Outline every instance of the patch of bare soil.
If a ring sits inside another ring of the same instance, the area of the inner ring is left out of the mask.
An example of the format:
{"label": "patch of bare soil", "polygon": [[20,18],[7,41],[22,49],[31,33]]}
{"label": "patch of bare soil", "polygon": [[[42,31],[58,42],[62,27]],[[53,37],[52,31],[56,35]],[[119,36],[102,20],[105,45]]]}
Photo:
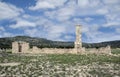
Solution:
{"label": "patch of bare soil", "polygon": [[22,63],[13,62],[11,63],[0,63],[0,66],[17,66],[21,64]]}

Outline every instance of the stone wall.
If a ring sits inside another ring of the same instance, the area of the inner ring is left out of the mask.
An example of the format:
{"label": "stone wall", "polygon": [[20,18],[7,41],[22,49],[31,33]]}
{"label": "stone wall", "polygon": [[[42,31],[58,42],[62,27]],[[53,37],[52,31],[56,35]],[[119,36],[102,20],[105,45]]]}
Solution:
{"label": "stone wall", "polygon": [[111,47],[109,46],[105,47],[102,47],[97,49],[95,48],[90,49],[87,51],[84,52],[88,53],[101,54],[111,54]]}
{"label": "stone wall", "polygon": [[13,42],[12,45],[12,53],[29,53],[28,49],[29,51],[29,43],[18,41],[20,42]]}
{"label": "stone wall", "polygon": [[102,47],[98,49],[94,48],[87,50],[84,48],[73,48],[69,49],[55,48],[39,48],[35,46],[34,45],[32,49],[29,48],[29,43],[24,42],[20,42],[20,43],[21,47],[22,45],[21,52],[19,52],[19,45],[18,47],[19,43],[19,42],[13,42],[12,45],[12,53],[27,53],[38,54],[36,53],[45,54],[63,54],[67,53],[74,54],[111,54],[111,50],[110,46],[104,47]]}
{"label": "stone wall", "polygon": [[80,25],[76,25],[76,39],[74,43],[75,47],[74,45],[75,48],[71,49],[67,49],[55,48],[41,48],[43,49],[39,48],[35,47],[35,46],[31,49],[29,49],[29,43],[18,41],[20,42],[13,42],[12,45],[12,53],[38,53],[53,54],[62,54],[67,53],[76,54],[80,53],[78,54],[89,54],[90,53],[101,54],[105,53],[103,54],[111,54],[111,50],[110,46],[104,47],[97,49],[92,49],[88,51],[84,50],[86,49],[82,47],[81,32],[81,26]]}
{"label": "stone wall", "polygon": [[19,53],[18,50],[19,49],[18,46],[18,42],[13,42],[12,45],[12,53]]}
{"label": "stone wall", "polygon": [[78,53],[74,50],[76,49],[67,49],[55,48],[38,48],[34,46],[32,49],[31,53],[39,53],[52,54],[62,54],[67,53],[76,54]]}
{"label": "stone wall", "polygon": [[29,48],[29,43],[27,43],[23,42],[22,45],[22,49],[23,53],[29,53],[29,51],[28,51],[30,47]]}

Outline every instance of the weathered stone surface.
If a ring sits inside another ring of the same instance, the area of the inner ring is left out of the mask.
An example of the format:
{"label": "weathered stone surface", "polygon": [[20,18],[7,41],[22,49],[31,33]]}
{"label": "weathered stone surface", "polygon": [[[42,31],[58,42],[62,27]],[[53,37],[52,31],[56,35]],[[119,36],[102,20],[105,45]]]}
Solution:
{"label": "weathered stone surface", "polygon": [[12,52],[15,53],[30,53],[28,52],[29,48],[29,43],[24,42],[20,41],[18,42],[13,42],[12,45]]}
{"label": "weathered stone surface", "polygon": [[76,39],[75,44],[75,48],[82,48],[82,44],[81,37],[81,26],[80,25],[76,25]]}

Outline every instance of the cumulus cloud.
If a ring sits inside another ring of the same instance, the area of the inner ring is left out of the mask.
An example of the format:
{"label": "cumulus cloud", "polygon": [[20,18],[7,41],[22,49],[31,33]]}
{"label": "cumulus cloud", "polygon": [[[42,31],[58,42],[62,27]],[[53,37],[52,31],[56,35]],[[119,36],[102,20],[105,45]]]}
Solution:
{"label": "cumulus cloud", "polygon": [[115,32],[120,33],[120,27],[115,30],[117,31]]}
{"label": "cumulus cloud", "polygon": [[5,31],[5,28],[1,26],[0,27],[0,31]]}
{"label": "cumulus cloud", "polygon": [[30,6],[29,8],[30,10],[34,10],[47,9],[53,9],[60,6],[64,5],[64,2],[68,1],[66,0],[51,0],[53,1],[49,0],[38,0],[35,5],[36,6]]}
{"label": "cumulus cloud", "polygon": [[[104,34],[100,34],[98,37],[94,37],[93,43],[94,42],[101,42],[108,41],[119,40],[120,39],[120,35],[113,33],[112,34],[106,33],[102,33]],[[109,39],[107,38],[110,37]],[[112,37],[113,36],[115,37]],[[90,42],[91,42],[91,41],[90,40]]]}
{"label": "cumulus cloud", "polygon": [[[10,28],[15,30],[19,29],[23,29],[24,33],[24,34],[36,37],[36,36],[39,37],[46,38],[52,40],[58,40],[71,41],[75,40],[75,25],[77,24],[81,24],[82,26],[82,31],[85,36],[85,37],[82,38],[85,39],[85,42],[98,42],[110,40],[119,39],[120,39],[120,36],[116,34],[114,32],[111,34],[100,31],[101,27],[106,28],[113,28],[113,26],[117,33],[119,33],[120,19],[119,17],[120,15],[120,9],[119,0],[78,0],[78,4],[75,0],[37,0],[35,4],[36,5],[29,6],[28,10],[32,13],[30,14],[21,13],[25,11],[13,5],[6,3],[0,2],[3,4],[0,4],[1,7],[0,8],[5,9],[2,11],[0,10],[1,15],[0,19],[5,19],[14,18],[14,20],[12,21],[16,22],[9,25]],[[37,12],[38,16],[34,15],[34,12]],[[114,36],[116,37],[111,37],[109,40],[108,38],[108,37],[116,35]],[[5,29],[0,28],[0,30],[4,30]],[[2,12],[5,10],[6,13]],[[10,14],[5,14],[8,12]],[[21,16],[18,15],[22,14],[21,15]]]}
{"label": "cumulus cloud", "polygon": [[83,19],[87,22],[91,22],[90,21],[94,20],[94,19],[90,17],[87,17]]}
{"label": "cumulus cloud", "polygon": [[35,23],[22,19],[17,19],[15,24],[10,25],[9,27],[14,29],[19,28],[31,27],[35,27],[37,25]]}
{"label": "cumulus cloud", "polygon": [[45,12],[45,16],[47,16],[52,19],[57,19],[59,21],[64,21],[69,20],[73,15],[74,17],[75,12],[75,8],[70,6],[62,8],[61,9],[55,10],[51,12],[49,11]]}
{"label": "cumulus cloud", "polygon": [[39,31],[38,30],[33,28],[34,29],[25,29],[24,32],[26,34],[30,36],[31,36],[35,37],[37,33],[38,35]]}
{"label": "cumulus cloud", "polygon": [[0,37],[6,37],[13,36],[13,34],[6,31],[6,29],[2,26],[0,26]]}
{"label": "cumulus cloud", "polygon": [[118,0],[104,0],[102,1],[106,4],[116,4],[120,3],[120,1]]}
{"label": "cumulus cloud", "polygon": [[[102,27],[107,27],[109,28],[115,26],[119,26],[119,13],[120,9],[117,7],[119,7],[118,2],[119,4],[119,0],[113,0],[115,1],[109,0],[78,0],[78,3],[75,2],[77,1],[71,0],[52,0],[54,1],[48,0],[38,0],[34,6],[30,6],[29,9],[31,10],[35,10],[37,11],[42,10],[43,12],[43,17],[35,20],[37,22],[33,22],[36,23],[38,25],[44,25],[39,27],[43,27],[42,33],[46,33],[45,34],[43,37],[53,40],[69,40],[73,39],[74,36],[68,35],[71,34],[75,34],[75,26],[76,24],[80,24],[82,25],[82,29],[83,35],[84,33],[87,38],[86,39],[85,38],[86,42],[96,42],[107,41],[107,37],[110,36],[114,35],[114,32],[113,34],[105,33],[99,30]],[[30,30],[25,31],[31,35],[35,35],[38,31],[39,34],[39,30],[35,29],[33,29],[33,33],[32,34],[29,32]],[[102,20],[99,19],[99,16],[102,16],[104,21],[105,22],[97,22]],[[111,40],[116,39],[114,38],[119,39],[119,36],[117,35],[114,36],[116,37],[109,39]],[[46,9],[53,9],[51,10],[44,10]],[[41,32],[40,35],[42,35]],[[96,18],[93,17],[95,16]],[[84,18],[79,18],[82,17]],[[93,22],[95,23],[90,23]],[[117,32],[119,31],[118,29]],[[45,19],[44,17],[45,15]],[[98,19],[97,17],[98,15]],[[56,22],[57,20],[57,24]],[[114,9],[111,9],[112,8]]]}
{"label": "cumulus cloud", "polygon": [[18,8],[15,6],[8,3],[2,2],[0,2],[0,20],[7,19],[9,19],[19,16],[23,11],[24,13],[23,9],[19,8]]}
{"label": "cumulus cloud", "polygon": [[118,22],[111,22],[113,21],[109,22],[103,25],[106,27],[111,27],[116,26],[120,26],[120,23]]}
{"label": "cumulus cloud", "polygon": [[104,8],[103,8],[96,10],[96,12],[97,14],[104,15],[109,13],[108,9]]}

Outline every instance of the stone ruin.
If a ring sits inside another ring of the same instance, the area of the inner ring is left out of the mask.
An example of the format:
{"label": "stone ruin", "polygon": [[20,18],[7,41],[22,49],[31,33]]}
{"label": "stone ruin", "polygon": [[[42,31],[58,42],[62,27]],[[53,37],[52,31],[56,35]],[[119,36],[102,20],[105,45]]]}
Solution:
{"label": "stone ruin", "polygon": [[24,41],[19,41],[17,42],[13,42],[12,45],[12,53],[27,53],[29,49],[29,43],[23,42]]}
{"label": "stone ruin", "polygon": [[86,50],[83,46],[82,48],[82,44],[81,35],[82,35],[81,30],[82,30],[80,25],[76,25],[76,39],[74,43],[74,48],[67,49],[57,48],[39,48],[35,46],[32,46],[34,47],[30,49],[29,44],[29,43],[24,42],[20,41],[16,42],[16,41],[12,43],[12,53],[31,53],[35,54],[38,53],[53,54],[66,54],[64,53],[78,54],[78,53],[81,54],[88,54],[92,53],[97,54],[111,54],[111,47],[110,46],[104,47],[102,47],[98,49],[94,48],[89,50]]}

